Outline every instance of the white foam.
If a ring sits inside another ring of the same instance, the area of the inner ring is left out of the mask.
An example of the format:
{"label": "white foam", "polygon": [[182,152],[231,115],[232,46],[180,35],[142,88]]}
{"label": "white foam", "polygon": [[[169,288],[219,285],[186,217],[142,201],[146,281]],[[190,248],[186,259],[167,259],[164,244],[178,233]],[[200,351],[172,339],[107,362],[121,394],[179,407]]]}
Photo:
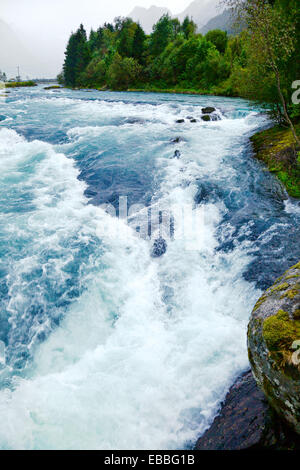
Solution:
{"label": "white foam", "polygon": [[[89,258],[82,261],[81,280],[83,292],[80,298],[69,307],[61,324],[36,351],[30,376],[15,379],[13,390],[0,391],[0,411],[3,423],[0,427],[0,448],[71,449],[176,449],[195,439],[209,424],[234,377],[247,366],[246,327],[249,313],[260,292],[243,279],[242,273],[251,259],[242,244],[229,253],[216,254],[216,229],[226,209],[221,202],[205,204],[203,232],[200,242],[193,240],[193,250],[186,250],[183,239],[169,242],[166,255],[158,261],[149,257],[149,242],[139,239],[119,221],[111,218],[99,208],[88,205],[83,195],[85,184],[77,180],[78,174],[73,162],[47,144],[36,141],[28,143],[11,131],[0,131],[0,144],[5,146],[2,156],[4,167],[8,164],[14,169],[19,161],[39,159],[26,183],[33,188],[35,209],[25,227],[18,221],[7,227],[12,231],[21,229],[35,241],[31,255],[15,264],[14,300],[11,309],[18,315],[23,299],[17,297],[21,283],[21,275],[38,262],[34,255],[48,246],[58,249],[62,240],[66,241],[61,259],[57,258],[52,273],[59,283],[64,275],[63,267],[74,255],[66,240],[75,237],[88,242],[93,238],[98,246]],[[226,157],[229,145],[236,139],[236,145],[241,147],[240,135],[249,131],[249,122],[225,120],[211,123],[209,135],[204,122],[186,130],[190,145],[185,145],[181,161],[170,160],[166,150],[157,161],[157,190],[152,203],[159,201],[163,208],[193,203],[197,188],[196,181],[211,176]],[[133,115],[161,121],[158,126],[174,126],[174,113],[169,104],[158,106],[99,102],[75,103],[59,97],[55,106],[70,106],[74,114],[81,113],[87,117],[107,112],[117,117]],[[84,138],[104,131],[93,126],[70,130],[69,138]],[[126,239],[109,239],[102,236],[113,226],[128,233]],[[191,112],[189,107],[181,106],[179,117]],[[230,171],[225,164],[223,178],[230,177]],[[135,125],[134,132],[145,132],[142,126]]]}

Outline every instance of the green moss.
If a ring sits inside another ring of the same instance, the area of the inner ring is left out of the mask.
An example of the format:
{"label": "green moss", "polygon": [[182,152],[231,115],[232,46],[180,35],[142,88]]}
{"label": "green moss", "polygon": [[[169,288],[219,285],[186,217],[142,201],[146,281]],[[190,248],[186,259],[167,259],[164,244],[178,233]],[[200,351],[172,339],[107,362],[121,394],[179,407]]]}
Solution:
{"label": "green moss", "polygon": [[[276,315],[269,317],[264,321],[263,328],[263,335],[266,342],[267,346],[270,351],[279,351],[283,349],[289,349],[292,343],[297,337],[297,329],[295,323],[290,318],[288,313],[282,310],[279,310]],[[298,325],[299,329],[300,331],[300,325]]]}
{"label": "green moss", "polygon": [[300,320],[300,309],[296,309],[293,313],[293,316],[295,320]]}
{"label": "green moss", "polygon": [[285,290],[289,287],[289,284],[285,282],[286,283],[281,284],[278,286],[271,288],[271,293],[280,291]]}
{"label": "green moss", "polygon": [[295,274],[287,276],[286,275],[286,280],[292,279],[300,277],[300,274]]}
{"label": "green moss", "polygon": [[294,285],[284,293],[281,297],[281,299],[286,298],[293,299],[298,295],[300,294],[300,283],[297,283]]}
{"label": "green moss", "polygon": [[253,309],[253,313],[254,312],[266,301],[267,297],[268,296],[263,295],[256,303]]}
{"label": "green moss", "polygon": [[291,349],[292,343],[300,338],[300,319],[291,320],[288,313],[280,309],[276,314],[266,319],[263,325],[263,336],[270,354],[270,355],[275,362],[277,368],[282,368],[288,365],[291,369],[291,359],[292,353]]}
{"label": "green moss", "polygon": [[[269,170],[275,174],[284,185],[291,196],[296,198],[300,198],[300,166],[294,150],[294,138],[291,131],[288,129],[277,126],[275,126],[270,129],[257,133],[251,138],[257,158],[265,162]],[[300,135],[300,124],[296,124],[295,127],[297,134]],[[294,160],[290,158],[293,152],[295,156]]]}

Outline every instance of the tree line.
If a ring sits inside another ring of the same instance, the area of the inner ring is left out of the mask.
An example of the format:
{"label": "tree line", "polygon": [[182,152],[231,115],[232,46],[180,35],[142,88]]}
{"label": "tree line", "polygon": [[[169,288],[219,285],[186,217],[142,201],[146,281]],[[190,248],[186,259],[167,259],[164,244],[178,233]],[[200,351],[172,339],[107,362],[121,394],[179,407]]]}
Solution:
{"label": "tree line", "polygon": [[114,90],[125,90],[132,89],[185,91],[249,98],[267,104],[277,122],[292,126],[292,122],[300,117],[299,105],[292,103],[291,98],[293,92],[292,85],[295,80],[300,80],[299,66],[300,62],[300,12],[298,0],[222,0],[230,8],[234,16],[244,27],[240,34],[230,35],[220,30],[209,31],[206,35],[198,34],[196,24],[187,16],[183,22],[164,14],[154,26],[151,35],[146,35],[141,25],[130,18],[116,18],[113,23],[106,23],[96,30],[92,30],[88,36],[82,24],[70,37],[65,54],[65,60],[62,73],[59,77],[60,82],[70,87],[108,88]]}

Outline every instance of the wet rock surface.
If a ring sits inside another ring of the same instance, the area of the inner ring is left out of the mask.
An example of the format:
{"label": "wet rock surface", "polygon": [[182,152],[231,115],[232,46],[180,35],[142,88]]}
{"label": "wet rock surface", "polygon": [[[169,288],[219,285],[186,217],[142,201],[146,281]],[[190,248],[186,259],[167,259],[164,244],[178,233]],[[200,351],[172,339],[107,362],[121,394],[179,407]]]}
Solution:
{"label": "wet rock surface", "polygon": [[257,386],[257,384],[250,370],[241,376],[230,389],[222,406],[220,413],[215,419],[211,426],[197,442],[194,450],[289,450],[300,449],[300,437],[281,421],[270,407],[264,394]]}
{"label": "wet rock surface", "polygon": [[181,137],[175,137],[173,140],[172,138],[170,142],[173,143],[180,143],[186,141]]}
{"label": "wet rock surface", "polygon": [[167,249],[167,242],[163,238],[159,238],[155,240],[151,251],[151,256],[154,258],[158,258],[162,256],[166,253]]}
{"label": "wet rock surface", "polygon": [[202,108],[202,113],[205,114],[210,114],[214,112],[215,111],[217,110],[213,107],[204,107],[206,108]]}
{"label": "wet rock surface", "polygon": [[253,310],[248,330],[248,344],[249,358],[256,381],[267,397],[270,404],[277,412],[296,432],[300,435],[300,262],[291,268],[268,289],[257,302]]}

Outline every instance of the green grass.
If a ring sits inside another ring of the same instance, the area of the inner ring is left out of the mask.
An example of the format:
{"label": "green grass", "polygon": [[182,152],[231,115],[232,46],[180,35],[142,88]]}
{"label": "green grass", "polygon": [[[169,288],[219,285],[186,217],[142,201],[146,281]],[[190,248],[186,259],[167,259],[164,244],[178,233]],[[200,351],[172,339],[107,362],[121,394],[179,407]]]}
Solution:
{"label": "green grass", "polygon": [[[299,154],[295,150],[294,139],[291,130],[277,126],[275,126],[270,129],[257,133],[251,138],[257,158],[265,163],[270,171],[276,175],[286,188],[289,195],[296,198],[300,198],[300,163]],[[300,124],[295,125],[297,134],[300,135]]]}
{"label": "green grass", "polygon": [[24,87],[28,87],[37,86],[37,85],[34,81],[30,80],[29,81],[17,82],[9,82],[5,83],[5,88],[9,88]]}

